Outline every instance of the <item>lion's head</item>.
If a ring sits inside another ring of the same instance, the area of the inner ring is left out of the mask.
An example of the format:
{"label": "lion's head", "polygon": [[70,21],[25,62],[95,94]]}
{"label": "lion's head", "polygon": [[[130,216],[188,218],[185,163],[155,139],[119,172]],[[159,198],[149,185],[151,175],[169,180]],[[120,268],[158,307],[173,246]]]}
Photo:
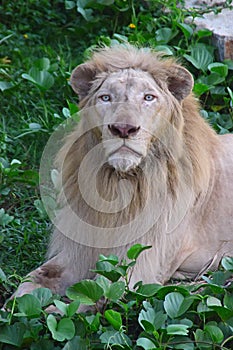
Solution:
{"label": "lion's head", "polygon": [[103,146],[105,151],[106,161],[118,171],[125,172],[138,166],[147,156],[155,139],[161,135],[169,134],[169,128],[173,128],[180,138],[183,126],[183,119],[181,111],[182,100],[190,94],[193,84],[193,79],[190,73],[170,59],[163,60],[161,55],[132,47],[117,46],[110,49],[108,48],[95,53],[90,61],[79,66],[73,71],[71,78],[71,85],[80,98],[80,106],[88,111],[85,118],[90,118],[91,123],[94,119],[100,133]]}

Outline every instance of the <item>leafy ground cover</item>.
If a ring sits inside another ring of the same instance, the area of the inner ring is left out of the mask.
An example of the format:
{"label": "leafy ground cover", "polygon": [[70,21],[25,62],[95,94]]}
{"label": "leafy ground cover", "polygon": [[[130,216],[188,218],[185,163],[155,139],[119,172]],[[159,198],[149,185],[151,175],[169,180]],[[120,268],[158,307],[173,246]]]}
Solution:
{"label": "leafy ground cover", "polygon": [[[107,0],[85,1],[42,0],[12,1],[3,0],[0,9],[0,90],[1,95],[0,138],[0,305],[2,305],[23,276],[43,261],[51,225],[40,201],[38,168],[43,148],[54,129],[77,111],[76,99],[69,85],[70,71],[85,59],[95,46],[129,42],[163,51],[178,58],[192,73],[195,79],[194,92],[202,101],[202,114],[219,133],[233,132],[233,61],[218,62],[216,50],[211,43],[211,32],[206,30],[196,31],[192,21],[199,13],[195,10],[188,10],[172,0],[160,1]],[[231,349],[233,309],[231,280],[232,260],[223,260],[223,270],[211,275],[199,285],[143,286],[139,284],[134,292],[128,291],[126,273],[131,266],[118,262],[116,257],[101,257],[99,264],[101,268],[100,278],[95,282],[82,282],[67,294],[74,301],[66,307],[61,299],[52,296],[48,290],[38,290],[35,294],[18,299],[9,307],[10,312],[0,312],[0,349],[56,349],[128,348],[161,349]],[[87,314],[75,314],[81,299],[92,304],[103,298],[111,301],[104,311]],[[47,315],[45,308],[53,303],[63,312],[64,316]],[[106,264],[110,264],[110,275],[106,275]],[[87,294],[91,285],[94,295]],[[123,275],[124,283],[116,278]],[[226,1],[225,6],[230,6],[231,1]],[[135,257],[129,254],[133,264]],[[216,7],[215,12],[220,11],[221,7]]]}

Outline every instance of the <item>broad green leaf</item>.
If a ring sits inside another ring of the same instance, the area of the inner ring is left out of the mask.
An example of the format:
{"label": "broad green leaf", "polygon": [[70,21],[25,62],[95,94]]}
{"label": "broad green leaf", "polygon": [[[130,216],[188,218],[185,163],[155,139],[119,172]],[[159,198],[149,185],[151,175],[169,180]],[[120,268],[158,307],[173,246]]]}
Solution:
{"label": "broad green leaf", "polygon": [[92,332],[97,332],[99,330],[100,324],[100,320],[101,314],[99,313],[95,314],[97,315],[86,316],[85,319],[87,322],[89,327]]}
{"label": "broad green leaf", "polygon": [[72,340],[68,341],[64,347],[63,346],[62,350],[88,350],[89,348],[88,343],[89,345],[89,341],[86,339],[84,339],[79,336],[75,336]]}
{"label": "broad green leaf", "polygon": [[104,295],[105,297],[106,295],[106,294],[108,291],[111,284],[111,282],[106,277],[102,276],[98,276],[95,281],[96,281],[97,284],[103,289]]}
{"label": "broad green leaf", "polygon": [[107,331],[100,336],[101,343],[113,345],[122,345],[130,347],[132,346],[132,343],[129,337],[122,332],[114,331]]}
{"label": "broad green leaf", "polygon": [[167,315],[162,311],[160,311],[156,312],[153,307],[148,305],[146,310],[141,310],[140,315],[139,313],[138,321],[142,328],[149,333],[151,333],[155,330],[158,330],[165,322],[167,318]]}
{"label": "broad green leaf", "polygon": [[105,317],[108,322],[112,325],[114,329],[119,330],[121,329],[122,325],[122,321],[121,314],[119,312],[112,310],[106,310],[104,314]]}
{"label": "broad green leaf", "polygon": [[38,68],[34,67],[32,67],[29,72],[28,74],[22,74],[22,78],[26,79],[26,80],[30,81],[36,85],[43,90],[47,90],[52,87],[54,83],[54,79],[53,77],[48,71],[44,70],[39,70]]}
{"label": "broad green leaf", "polygon": [[154,296],[161,287],[161,285],[155,284],[144,284],[140,286],[139,287],[136,292],[136,294],[140,295],[144,297],[150,297]]}
{"label": "broad green leaf", "polygon": [[221,329],[218,327],[214,325],[206,325],[204,328],[204,329],[209,335],[214,343],[219,343],[223,341],[224,337],[224,336]]}
{"label": "broad green leaf", "polygon": [[4,272],[0,267],[0,282],[5,282],[7,279],[5,273]]}
{"label": "broad green leaf", "polygon": [[79,300],[76,300],[67,305],[67,316],[70,317],[71,317],[77,312],[80,305],[80,304]]}
{"label": "broad green leaf", "polygon": [[156,346],[150,339],[142,337],[143,338],[138,338],[136,343],[138,347],[141,347],[146,350],[152,350],[157,348]]}
{"label": "broad green leaf", "polygon": [[110,255],[106,256],[102,254],[100,254],[99,257],[99,261],[106,261],[110,263],[115,266],[116,265],[119,263],[119,258],[115,255]]}
{"label": "broad green leaf", "polygon": [[226,293],[223,300],[224,306],[228,308],[233,311],[233,294],[231,293],[226,292]]}
{"label": "broad green leaf", "polygon": [[195,333],[194,334],[195,340],[198,347],[198,349],[203,350],[212,350],[213,348],[211,338],[208,333],[207,333],[200,329],[197,329]]}
{"label": "broad green leaf", "polygon": [[198,97],[205,93],[206,92],[210,89],[210,86],[207,85],[202,83],[195,83],[194,86],[193,91]]}
{"label": "broad green leaf", "polygon": [[121,298],[125,290],[125,283],[122,281],[117,281],[119,282],[115,282],[110,285],[109,286],[108,290],[104,293],[105,297],[112,301],[116,302],[117,300]]}
{"label": "broad green leaf", "polygon": [[124,271],[122,272],[116,268],[113,264],[107,261],[98,261],[96,264],[96,269],[94,270],[93,271],[107,278],[111,281],[114,282],[118,281],[121,277],[125,275]]}
{"label": "broad green leaf", "polygon": [[156,36],[156,41],[159,43],[163,44],[167,44],[175,35],[174,31],[170,28],[164,27],[159,29],[155,32]]}
{"label": "broad green leaf", "polygon": [[24,324],[18,322],[12,325],[6,325],[0,328],[0,342],[13,345],[17,347],[20,347],[23,341],[24,335],[26,331],[26,328]]}
{"label": "broad green leaf", "polygon": [[185,54],[184,57],[190,62],[198,69],[200,69],[204,72],[206,72],[208,68],[209,64],[211,64],[213,61],[213,56],[203,44],[197,44],[192,47],[191,48],[191,54],[189,55]]}
{"label": "broad green leaf", "polygon": [[221,262],[221,264],[225,270],[229,271],[233,271],[233,258],[231,257],[224,257]]}
{"label": "broad green leaf", "polygon": [[14,87],[15,85],[13,83],[4,81],[0,81],[0,90],[3,91],[8,90]]}
{"label": "broad green leaf", "polygon": [[210,295],[207,299],[207,305],[208,307],[215,306],[222,306],[221,302],[218,298],[211,296]]}
{"label": "broad green leaf", "polygon": [[189,296],[190,294],[187,288],[186,288],[179,286],[171,285],[167,285],[169,286],[161,286],[157,293],[157,297],[160,299],[164,299],[166,295],[172,292],[177,292],[183,295],[184,296]]}
{"label": "broad green leaf", "polygon": [[3,208],[1,208],[0,211],[0,226],[5,226],[7,225],[14,220],[14,217],[7,214]]}
{"label": "broad green leaf", "polygon": [[41,129],[41,125],[38,123],[29,123],[29,129],[36,131],[39,131]]}
{"label": "broad green leaf", "polygon": [[38,288],[32,291],[32,295],[36,297],[39,300],[40,304],[42,307],[47,306],[52,297],[52,293],[50,289],[46,288]]}
{"label": "broad green leaf", "polygon": [[188,39],[192,36],[193,32],[193,31],[192,27],[187,24],[183,23],[177,23],[177,25],[182,31],[186,38]]}
{"label": "broad green leaf", "polygon": [[52,335],[53,339],[54,339],[61,342],[62,341],[67,340],[65,339],[69,340],[74,337],[75,333],[75,329],[74,324],[69,318],[62,318],[58,323],[55,317],[51,314],[47,317],[47,325]]}
{"label": "broad green leaf", "polygon": [[136,260],[141,253],[142,252],[145,250],[149,249],[153,246],[147,246],[139,244],[136,244],[132,246],[127,252],[127,257],[132,260]]}
{"label": "broad green leaf", "polygon": [[201,29],[197,31],[198,38],[200,38],[207,37],[212,35],[212,31],[211,31],[207,29]]}
{"label": "broad green leaf", "polygon": [[76,2],[74,1],[65,0],[65,8],[66,10],[70,10],[74,8],[76,6]]}
{"label": "broad green leaf", "polygon": [[155,48],[155,50],[160,52],[160,51],[164,52],[167,56],[173,56],[174,53],[173,52],[171,48],[172,47],[170,47],[167,45],[157,45]]}
{"label": "broad green leaf", "polygon": [[50,60],[48,58],[44,57],[42,58],[41,58],[37,60],[34,62],[34,66],[41,71],[46,70],[48,70],[50,67]]}
{"label": "broad green leaf", "polygon": [[182,304],[184,300],[184,296],[181,294],[177,292],[173,292],[166,295],[164,303],[164,306],[165,310],[170,318],[175,318],[179,316],[179,311]]}
{"label": "broad green leaf", "polygon": [[80,303],[88,305],[93,305],[102,297],[104,292],[102,288],[99,285],[99,284],[92,280],[84,280],[72,286],[67,289],[66,294],[70,299],[75,300],[77,300],[76,299],[80,301]]}
{"label": "broad green leaf", "polygon": [[59,300],[54,300],[54,303],[56,307],[57,308],[65,315],[67,316],[67,306],[69,306],[65,303]]}
{"label": "broad green leaf", "polygon": [[113,4],[114,4],[115,0],[97,0],[97,3],[107,6],[109,6]]}
{"label": "broad green leaf", "polygon": [[17,300],[17,305],[20,312],[20,313],[14,315],[19,316],[28,316],[26,317],[38,316],[41,314],[42,310],[40,300],[38,300],[38,298],[33,295],[29,294],[26,294],[21,297],[18,297]]}
{"label": "broad green leaf", "polygon": [[167,333],[167,334],[172,335],[188,335],[188,330],[189,326],[181,324],[170,324],[172,325],[168,325],[166,329]]}
{"label": "broad green leaf", "polygon": [[175,345],[172,346],[173,349],[186,350],[194,350],[194,342],[189,337],[185,336],[180,336],[178,335],[173,337],[171,343]]}
{"label": "broad green leaf", "polygon": [[219,74],[220,76],[225,78],[227,76],[228,72],[228,66],[222,63],[215,62],[210,64],[209,63],[208,68],[211,72]]}

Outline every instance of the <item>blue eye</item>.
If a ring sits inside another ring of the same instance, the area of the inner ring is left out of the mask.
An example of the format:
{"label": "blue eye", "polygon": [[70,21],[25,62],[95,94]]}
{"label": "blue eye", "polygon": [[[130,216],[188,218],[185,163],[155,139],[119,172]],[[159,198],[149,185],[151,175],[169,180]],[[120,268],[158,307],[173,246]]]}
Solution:
{"label": "blue eye", "polygon": [[146,94],[144,97],[144,100],[149,102],[154,100],[156,97],[154,95],[150,94]]}
{"label": "blue eye", "polygon": [[99,97],[103,102],[107,102],[111,101],[111,99],[110,95],[103,95]]}

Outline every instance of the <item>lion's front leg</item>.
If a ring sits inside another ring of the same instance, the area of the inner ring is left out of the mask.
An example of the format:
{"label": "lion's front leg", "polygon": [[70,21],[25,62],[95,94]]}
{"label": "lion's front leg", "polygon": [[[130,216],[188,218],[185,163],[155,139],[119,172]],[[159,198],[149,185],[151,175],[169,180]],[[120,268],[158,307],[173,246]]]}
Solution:
{"label": "lion's front leg", "polygon": [[66,267],[56,264],[56,259],[51,259],[32,272],[26,277],[26,281],[21,284],[13,295],[18,297],[32,292],[34,289],[42,287],[44,288],[48,288],[54,293],[64,295],[67,287],[73,282],[66,268]]}

